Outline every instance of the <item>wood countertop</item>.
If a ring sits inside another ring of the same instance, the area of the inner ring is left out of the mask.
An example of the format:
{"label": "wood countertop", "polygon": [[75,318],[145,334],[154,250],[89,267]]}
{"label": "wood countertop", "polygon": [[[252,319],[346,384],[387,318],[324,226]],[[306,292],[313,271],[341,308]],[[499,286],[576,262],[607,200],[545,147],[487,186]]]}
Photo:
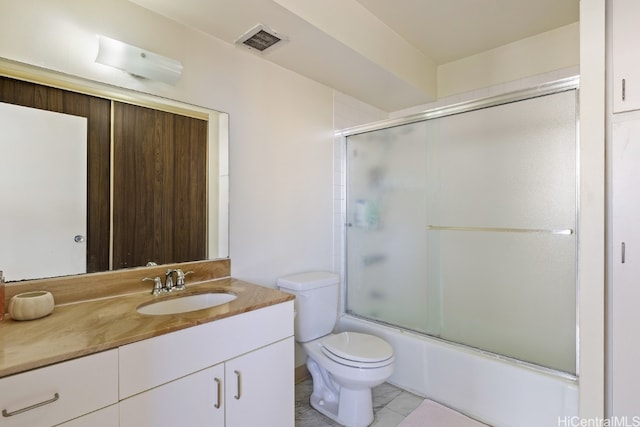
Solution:
{"label": "wood countertop", "polygon": [[[227,277],[188,284],[186,290],[158,296],[150,295],[150,282],[146,282],[149,289],[142,292],[101,297],[97,299],[71,302],[55,306],[53,312],[45,318],[27,321],[16,321],[9,318],[0,322],[0,378],[5,376],[121,346],[126,344],[243,313],[294,299],[294,295]],[[166,315],[144,315],[137,312],[136,307],[149,302],[207,292],[229,292],[238,296],[233,301],[211,308],[185,313]]]}

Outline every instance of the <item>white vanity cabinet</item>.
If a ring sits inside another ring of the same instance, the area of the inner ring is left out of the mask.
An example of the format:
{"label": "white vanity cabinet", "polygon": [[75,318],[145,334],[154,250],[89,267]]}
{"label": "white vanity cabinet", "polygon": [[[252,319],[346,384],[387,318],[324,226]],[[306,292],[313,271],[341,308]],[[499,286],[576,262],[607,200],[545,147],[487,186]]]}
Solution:
{"label": "white vanity cabinet", "polygon": [[164,334],[109,350],[18,374],[0,378],[0,426],[13,427],[126,427],[223,426],[236,427],[259,426],[294,427],[294,375],[293,300],[255,310]]}
{"label": "white vanity cabinet", "polygon": [[640,58],[637,47],[637,41],[640,37],[640,28],[637,24],[640,20],[640,3],[636,0],[614,0],[612,4],[612,56],[613,104],[613,113],[640,109]]}
{"label": "white vanity cabinet", "polygon": [[294,427],[294,369],[293,302],[290,301],[123,346],[119,350],[120,427],[158,427],[179,425],[244,427],[252,425]]}
{"label": "white vanity cabinet", "polygon": [[[10,427],[50,427],[117,403],[118,399],[118,349],[107,351],[10,376],[0,379],[0,405],[2,412],[0,419],[0,425]],[[76,424],[76,426],[95,424]]]}

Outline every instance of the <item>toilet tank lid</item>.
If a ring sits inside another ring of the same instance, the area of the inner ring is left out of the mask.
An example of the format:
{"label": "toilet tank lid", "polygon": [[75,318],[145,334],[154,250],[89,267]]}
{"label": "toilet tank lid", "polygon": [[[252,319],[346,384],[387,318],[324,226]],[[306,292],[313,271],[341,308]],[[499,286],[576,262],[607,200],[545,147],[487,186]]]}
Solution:
{"label": "toilet tank lid", "polygon": [[323,287],[337,284],[339,281],[339,277],[336,273],[328,272],[307,272],[286,276],[278,279],[276,284],[280,287],[293,290],[305,290]]}

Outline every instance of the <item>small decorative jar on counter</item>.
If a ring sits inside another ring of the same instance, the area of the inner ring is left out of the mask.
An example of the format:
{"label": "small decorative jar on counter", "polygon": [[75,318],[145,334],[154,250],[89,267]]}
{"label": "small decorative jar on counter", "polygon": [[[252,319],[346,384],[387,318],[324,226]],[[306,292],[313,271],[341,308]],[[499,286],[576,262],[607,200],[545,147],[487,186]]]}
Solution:
{"label": "small decorative jar on counter", "polygon": [[32,291],[34,292],[29,292],[18,294],[11,298],[8,308],[9,315],[15,320],[32,320],[47,316],[53,311],[54,305],[53,295],[47,291]]}

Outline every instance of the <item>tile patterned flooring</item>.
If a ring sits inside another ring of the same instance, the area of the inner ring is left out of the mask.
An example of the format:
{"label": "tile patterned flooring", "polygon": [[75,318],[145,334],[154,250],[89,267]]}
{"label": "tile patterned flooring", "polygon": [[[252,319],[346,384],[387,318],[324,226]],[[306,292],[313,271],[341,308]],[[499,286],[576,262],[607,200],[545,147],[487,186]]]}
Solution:
{"label": "tile patterned flooring", "polygon": [[[408,415],[423,402],[424,398],[420,397],[387,383],[374,387],[373,392],[374,421],[370,427],[395,427]],[[296,385],[295,420],[295,427],[336,427],[340,425],[311,408],[309,402],[309,398],[312,391],[312,380],[308,379]]]}

